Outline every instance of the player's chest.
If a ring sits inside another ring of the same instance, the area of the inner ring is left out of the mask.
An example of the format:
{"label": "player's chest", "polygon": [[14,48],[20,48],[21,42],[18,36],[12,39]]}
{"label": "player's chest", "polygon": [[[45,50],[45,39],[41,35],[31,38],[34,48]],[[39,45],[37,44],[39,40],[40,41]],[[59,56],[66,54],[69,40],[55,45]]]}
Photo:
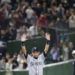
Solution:
{"label": "player's chest", "polygon": [[30,60],[30,66],[35,66],[42,65],[42,61],[39,59],[32,59],[34,60]]}

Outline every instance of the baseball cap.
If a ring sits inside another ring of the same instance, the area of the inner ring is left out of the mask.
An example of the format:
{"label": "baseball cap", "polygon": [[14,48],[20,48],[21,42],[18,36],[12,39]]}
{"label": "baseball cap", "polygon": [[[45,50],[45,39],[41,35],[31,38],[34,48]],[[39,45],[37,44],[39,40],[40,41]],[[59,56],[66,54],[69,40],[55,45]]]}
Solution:
{"label": "baseball cap", "polygon": [[37,51],[38,51],[40,50],[36,47],[33,47],[32,50],[32,52]]}

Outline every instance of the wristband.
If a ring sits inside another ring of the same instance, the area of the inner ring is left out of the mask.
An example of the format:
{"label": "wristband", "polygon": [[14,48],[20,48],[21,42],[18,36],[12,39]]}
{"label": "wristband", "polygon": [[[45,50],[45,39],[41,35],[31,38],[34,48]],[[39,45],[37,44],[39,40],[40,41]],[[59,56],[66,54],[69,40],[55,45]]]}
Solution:
{"label": "wristband", "polygon": [[50,40],[49,40],[47,40],[47,44],[49,44],[50,46],[51,42]]}

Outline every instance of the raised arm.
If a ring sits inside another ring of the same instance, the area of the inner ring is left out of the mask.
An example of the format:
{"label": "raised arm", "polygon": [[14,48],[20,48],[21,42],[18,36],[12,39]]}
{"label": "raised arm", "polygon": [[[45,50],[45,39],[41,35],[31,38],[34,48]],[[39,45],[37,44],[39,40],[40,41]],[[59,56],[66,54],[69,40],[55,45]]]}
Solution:
{"label": "raised arm", "polygon": [[44,52],[46,55],[49,49],[50,44],[51,36],[50,34],[46,32],[45,34],[46,42],[47,40],[45,47]]}
{"label": "raised arm", "polygon": [[21,46],[21,50],[26,56],[27,54],[27,50],[25,45],[23,46]]}

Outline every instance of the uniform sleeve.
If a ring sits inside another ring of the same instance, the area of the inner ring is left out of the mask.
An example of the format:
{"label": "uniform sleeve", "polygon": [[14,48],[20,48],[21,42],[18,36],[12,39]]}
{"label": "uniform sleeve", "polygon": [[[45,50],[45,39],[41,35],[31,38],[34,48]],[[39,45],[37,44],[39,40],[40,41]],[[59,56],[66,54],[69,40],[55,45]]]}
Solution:
{"label": "uniform sleeve", "polygon": [[44,60],[45,60],[45,57],[43,52],[42,55],[41,53],[39,57]]}
{"label": "uniform sleeve", "polygon": [[32,57],[32,56],[28,54],[27,58],[27,62],[29,62]]}

